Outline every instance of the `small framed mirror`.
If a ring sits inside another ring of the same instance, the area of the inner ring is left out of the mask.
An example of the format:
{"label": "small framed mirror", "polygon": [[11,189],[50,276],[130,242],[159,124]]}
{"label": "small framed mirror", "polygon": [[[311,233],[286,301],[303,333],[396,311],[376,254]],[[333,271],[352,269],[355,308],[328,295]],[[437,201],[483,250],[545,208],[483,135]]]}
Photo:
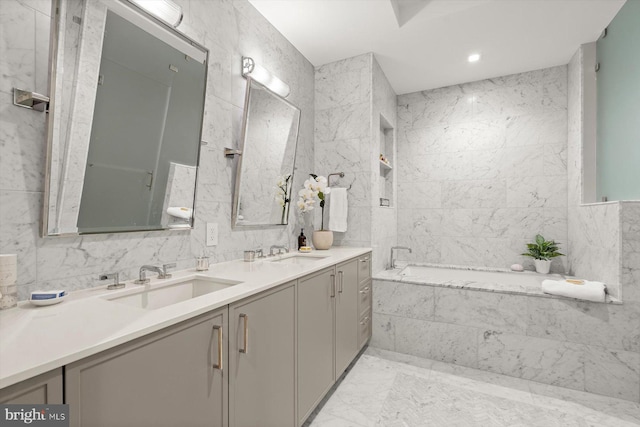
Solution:
{"label": "small framed mirror", "polygon": [[51,100],[48,129],[48,156],[43,221],[43,236],[50,236],[192,228],[195,193],[205,97],[208,51],[168,25],[128,1],[86,0],[55,0],[52,36],[51,69]]}
{"label": "small framed mirror", "polygon": [[232,216],[232,224],[234,228],[245,227],[261,228],[271,226],[287,225],[291,202],[291,195],[300,117],[300,109],[247,76],[247,85],[244,112],[241,154],[237,167]]}

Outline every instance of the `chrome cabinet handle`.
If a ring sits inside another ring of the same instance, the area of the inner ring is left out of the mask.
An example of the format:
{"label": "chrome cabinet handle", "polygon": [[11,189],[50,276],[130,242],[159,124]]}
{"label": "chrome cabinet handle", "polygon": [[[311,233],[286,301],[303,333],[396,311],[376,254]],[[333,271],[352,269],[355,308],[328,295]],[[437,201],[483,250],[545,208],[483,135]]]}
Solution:
{"label": "chrome cabinet handle", "polygon": [[336,278],[335,274],[331,274],[330,276],[331,278],[331,292],[330,296],[331,298],[335,298],[336,282]]}
{"label": "chrome cabinet handle", "polygon": [[218,349],[217,353],[218,363],[211,366],[215,369],[223,370],[223,349],[222,351],[223,343],[223,335],[222,326],[218,325],[214,325],[212,329],[217,330],[218,336]]}
{"label": "chrome cabinet handle", "polygon": [[343,291],[343,271],[340,271],[338,272],[339,276],[339,293],[342,293]]}
{"label": "chrome cabinet handle", "polygon": [[248,353],[248,315],[244,314],[240,314],[240,318],[242,318],[244,322],[243,341],[243,346],[244,347],[239,350],[240,353]]}

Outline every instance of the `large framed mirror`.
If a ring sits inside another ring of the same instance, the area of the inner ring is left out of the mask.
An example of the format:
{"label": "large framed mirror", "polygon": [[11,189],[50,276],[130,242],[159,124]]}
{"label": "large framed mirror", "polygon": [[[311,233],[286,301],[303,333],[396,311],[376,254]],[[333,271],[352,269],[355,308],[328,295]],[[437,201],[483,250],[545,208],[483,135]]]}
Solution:
{"label": "large framed mirror", "polygon": [[232,217],[233,228],[278,226],[288,224],[294,168],[300,118],[300,109],[247,76],[247,83],[244,112],[241,154],[237,167]]}
{"label": "large framed mirror", "polygon": [[51,49],[51,99],[48,128],[48,154],[42,235],[47,236],[142,231],[165,229],[190,229],[193,224],[193,214],[206,85],[208,50],[126,0],[55,0]]}

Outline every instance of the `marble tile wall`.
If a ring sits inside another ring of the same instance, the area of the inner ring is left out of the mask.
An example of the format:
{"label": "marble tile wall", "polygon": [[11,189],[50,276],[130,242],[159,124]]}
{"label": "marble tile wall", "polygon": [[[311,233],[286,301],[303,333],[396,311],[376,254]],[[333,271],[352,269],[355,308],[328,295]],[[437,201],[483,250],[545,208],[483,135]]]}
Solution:
{"label": "marble tile wall", "polygon": [[[334,245],[369,246],[373,248],[373,271],[385,269],[391,245],[396,244],[397,226],[397,210],[379,207],[379,186],[384,184],[380,178],[379,165],[381,115],[387,124],[396,127],[396,95],[372,53],[368,53],[317,67],[315,81],[315,163],[318,174],[324,175],[336,172],[345,172],[345,177],[338,180],[332,179],[332,185],[348,188],[349,205],[347,233],[334,232]],[[314,220],[317,224],[320,220],[316,214]]]}
{"label": "marble tile wall", "polygon": [[[531,72],[398,96],[398,243],[414,248],[412,256],[404,255],[410,260],[473,266],[507,267],[516,262],[531,266],[531,260],[521,256],[527,242],[538,233],[560,242],[566,252],[567,241],[567,66],[562,66]],[[554,259],[553,271],[565,272],[565,258]]]}
{"label": "marble tile wall", "polygon": [[[345,178],[332,178],[331,185],[348,188],[348,229],[345,233],[334,232],[334,244],[348,246],[371,246],[372,208],[372,162],[371,158],[372,132],[372,117],[371,113],[372,95],[372,67],[373,55],[369,53],[316,67],[315,75],[315,174],[326,176],[331,173],[344,172]],[[320,217],[316,215],[314,222],[315,228],[319,228]]]}
{"label": "marble tile wall", "polygon": [[373,329],[372,346],[420,357],[447,362],[534,381],[639,402],[640,396],[640,311],[630,309],[628,304],[616,305],[458,289],[454,289],[380,280],[373,280]]}
{"label": "marble tile wall", "polygon": [[[391,247],[397,245],[397,204],[395,195],[397,189],[395,177],[396,172],[395,168],[388,172],[380,172],[379,154],[384,151],[384,142],[379,140],[385,135],[380,135],[381,117],[384,117],[384,125],[393,127],[392,136],[395,142],[397,126],[397,97],[374,55],[373,60],[372,134],[375,138],[371,145],[370,160],[372,164],[372,216],[371,245],[373,249],[372,256],[372,268],[374,273],[383,270],[388,266]],[[385,186],[385,196],[391,199],[391,207],[379,207],[380,186]],[[390,154],[387,146],[385,154],[388,158],[395,159],[395,146]],[[384,178],[390,174],[390,184]]]}
{"label": "marble tile wall", "polygon": [[[203,138],[209,144],[201,148],[201,169],[197,192],[195,229],[191,231],[165,231],[40,239],[39,234],[45,163],[45,115],[12,106],[12,87],[18,87],[47,93],[48,37],[50,6],[49,0],[2,0],[0,11],[0,69],[2,76],[0,83],[0,253],[17,253],[19,265],[18,289],[20,298],[25,299],[29,291],[36,289],[79,289],[99,285],[97,274],[118,271],[124,279],[134,278],[141,264],[178,262],[178,268],[194,267],[194,257],[207,249],[214,262],[240,258],[244,249],[270,246],[277,243],[293,246],[299,226],[296,215],[292,215],[290,227],[266,230],[234,231],[230,227],[234,162],[223,157],[223,147],[238,147],[246,82],[240,75],[241,55],[250,56],[290,85],[291,93],[288,99],[302,110],[294,187],[301,187],[306,175],[314,166],[314,68],[247,0],[176,0],[184,9],[184,18],[178,29],[210,50]],[[204,247],[206,222],[219,223],[219,246]]]}

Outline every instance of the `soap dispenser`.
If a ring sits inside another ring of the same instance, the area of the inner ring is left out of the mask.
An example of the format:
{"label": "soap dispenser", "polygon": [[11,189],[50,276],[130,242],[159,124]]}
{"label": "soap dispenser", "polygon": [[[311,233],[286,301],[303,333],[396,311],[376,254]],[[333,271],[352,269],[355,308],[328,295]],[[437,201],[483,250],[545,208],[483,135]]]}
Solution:
{"label": "soap dispenser", "polygon": [[298,250],[300,250],[300,248],[308,246],[307,245],[307,239],[305,235],[304,234],[303,229],[301,229],[301,233],[299,237],[298,238]]}

